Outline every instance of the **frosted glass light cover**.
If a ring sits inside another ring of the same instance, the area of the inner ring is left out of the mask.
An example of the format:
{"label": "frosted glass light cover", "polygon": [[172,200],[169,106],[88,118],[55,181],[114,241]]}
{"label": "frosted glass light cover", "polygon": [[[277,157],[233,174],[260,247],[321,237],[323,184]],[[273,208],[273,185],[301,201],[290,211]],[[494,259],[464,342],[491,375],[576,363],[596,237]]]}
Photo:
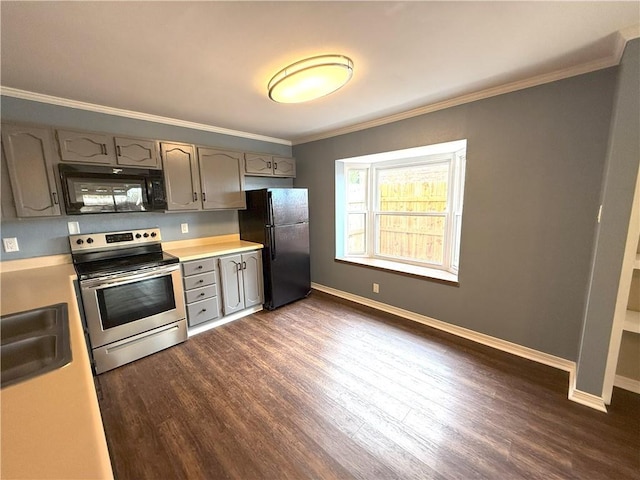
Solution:
{"label": "frosted glass light cover", "polygon": [[277,73],[268,84],[269,96],[272,100],[281,103],[300,103],[316,99],[332,93],[346,84],[351,78],[353,71],[353,62],[347,57],[340,55],[324,55],[303,60],[288,66]]}

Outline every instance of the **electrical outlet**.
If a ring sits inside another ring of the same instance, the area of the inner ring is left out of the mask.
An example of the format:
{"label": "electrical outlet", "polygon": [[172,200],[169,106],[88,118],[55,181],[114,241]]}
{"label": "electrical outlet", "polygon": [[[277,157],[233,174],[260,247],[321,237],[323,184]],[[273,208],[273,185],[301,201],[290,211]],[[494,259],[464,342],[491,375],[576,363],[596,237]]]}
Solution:
{"label": "electrical outlet", "polygon": [[19,248],[17,238],[13,237],[15,238],[3,238],[3,243],[5,252],[15,252],[19,251]]}
{"label": "electrical outlet", "polygon": [[181,231],[184,235],[184,233],[188,233],[189,229],[188,227],[188,223],[182,223],[181,226]]}
{"label": "electrical outlet", "polygon": [[76,234],[80,234],[80,231],[79,222],[75,221],[76,222],[68,222],[68,228],[69,234],[73,235]]}
{"label": "electrical outlet", "polygon": [[379,293],[379,284],[377,283],[373,283],[373,293]]}

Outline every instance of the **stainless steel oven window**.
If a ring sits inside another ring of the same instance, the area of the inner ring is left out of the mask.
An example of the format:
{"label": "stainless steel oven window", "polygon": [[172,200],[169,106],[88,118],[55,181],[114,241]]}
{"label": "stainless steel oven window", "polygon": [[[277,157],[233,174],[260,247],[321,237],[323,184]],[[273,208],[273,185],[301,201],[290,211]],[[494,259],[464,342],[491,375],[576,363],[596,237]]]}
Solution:
{"label": "stainless steel oven window", "polygon": [[176,307],[171,276],[163,276],[156,278],[148,279],[122,285],[104,288],[96,292],[103,329],[108,329],[167,311],[172,310]]}

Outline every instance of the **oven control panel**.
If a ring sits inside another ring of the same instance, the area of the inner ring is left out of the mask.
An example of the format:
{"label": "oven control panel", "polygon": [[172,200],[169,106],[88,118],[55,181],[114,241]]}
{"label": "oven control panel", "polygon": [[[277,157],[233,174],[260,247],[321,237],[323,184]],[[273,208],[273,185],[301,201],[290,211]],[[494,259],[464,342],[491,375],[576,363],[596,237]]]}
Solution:
{"label": "oven control panel", "polygon": [[151,228],[149,229],[111,232],[70,235],[69,240],[72,253],[73,252],[122,248],[140,245],[159,243],[161,242],[160,228]]}

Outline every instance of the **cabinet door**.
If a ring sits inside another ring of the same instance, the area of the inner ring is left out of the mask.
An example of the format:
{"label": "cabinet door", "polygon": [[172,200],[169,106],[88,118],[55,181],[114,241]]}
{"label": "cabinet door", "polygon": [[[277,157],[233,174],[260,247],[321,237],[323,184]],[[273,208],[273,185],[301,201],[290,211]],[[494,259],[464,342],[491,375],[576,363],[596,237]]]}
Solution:
{"label": "cabinet door", "polygon": [[263,289],[262,260],[261,252],[257,251],[244,254],[242,254],[242,269],[245,303],[245,307],[263,304]]}
{"label": "cabinet door", "polygon": [[139,167],[143,168],[160,169],[160,164],[156,142],[152,140],[119,137],[115,137],[116,156],[118,165]]}
{"label": "cabinet door", "polygon": [[265,176],[272,176],[273,172],[273,163],[272,156],[267,155],[244,153],[244,170],[246,175]]}
{"label": "cabinet door", "polygon": [[220,280],[222,289],[223,305],[223,309],[224,315],[228,315],[244,309],[245,308],[244,291],[242,279],[242,260],[241,255],[232,255],[219,258],[219,264]]}
{"label": "cabinet door", "polygon": [[61,160],[67,162],[91,163],[102,164],[116,164],[115,150],[113,142],[113,137],[107,135],[73,131],[57,130],[56,135],[59,145]]}
{"label": "cabinet door", "polygon": [[198,148],[198,158],[202,197],[202,202],[204,210],[237,209],[246,209],[246,201],[244,191],[244,177],[241,164],[242,153],[217,150],[205,148]]}
{"label": "cabinet door", "polygon": [[17,214],[19,217],[52,216],[61,215],[53,167],[53,153],[51,131],[45,128],[25,127],[5,125],[2,128],[2,142]]}
{"label": "cabinet door", "polygon": [[283,177],[296,177],[296,166],[294,158],[280,157],[273,157],[273,175]]}
{"label": "cabinet door", "polygon": [[199,180],[197,162],[194,155],[194,150],[193,145],[166,143],[161,143],[162,160],[167,200],[167,210],[201,210]]}

